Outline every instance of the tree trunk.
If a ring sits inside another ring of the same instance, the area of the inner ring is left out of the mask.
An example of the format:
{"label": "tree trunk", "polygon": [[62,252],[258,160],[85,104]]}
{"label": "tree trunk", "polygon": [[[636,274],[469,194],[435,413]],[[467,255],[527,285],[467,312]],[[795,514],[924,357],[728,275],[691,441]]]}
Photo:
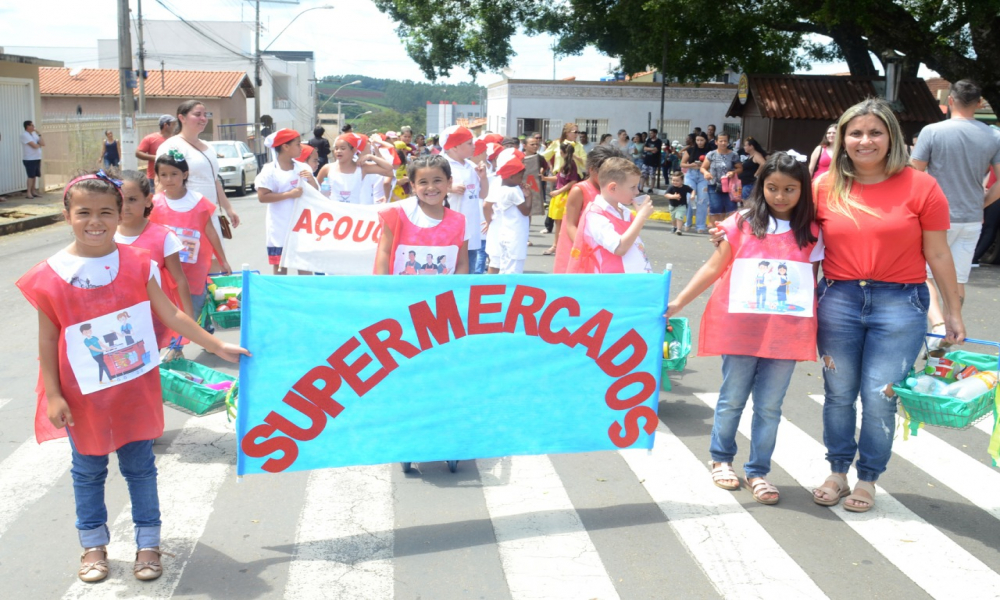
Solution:
{"label": "tree trunk", "polygon": [[839,25],[831,29],[830,35],[841,51],[845,58],[852,76],[877,76],[878,73],[869,53],[869,45],[861,36],[857,29],[849,25]]}

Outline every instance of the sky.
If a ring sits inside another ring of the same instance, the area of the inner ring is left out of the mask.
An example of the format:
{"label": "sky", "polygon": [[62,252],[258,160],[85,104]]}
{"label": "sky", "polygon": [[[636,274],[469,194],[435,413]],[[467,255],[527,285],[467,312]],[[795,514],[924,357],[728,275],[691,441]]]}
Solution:
{"label": "sky", "polygon": [[[395,23],[376,9],[371,1],[345,2],[334,0],[299,0],[294,4],[260,3],[263,26],[262,45],[273,50],[311,50],[316,54],[316,76],[358,74],[380,78],[426,80],[395,35]],[[8,53],[42,55],[36,47],[71,47],[77,49],[71,55],[76,62],[84,63],[96,56],[97,39],[117,38],[116,3],[112,0],[89,0],[87,11],[80,11],[80,0],[44,0],[44,14],[31,2],[6,3],[0,10],[0,42]],[[548,36],[529,37],[519,34],[511,41],[516,54],[510,59],[511,78],[551,79],[553,75],[552,38]],[[246,21],[252,30],[254,4],[246,0],[161,0],[186,20]],[[555,78],[574,77],[583,80],[596,80],[607,75],[615,60],[589,47],[582,55],[555,59]],[[142,7],[144,19],[176,20],[155,0],[145,0]],[[816,64],[811,72],[816,74],[848,71],[844,63]],[[314,10],[298,19],[272,43],[276,35],[304,9],[333,5],[333,10]],[[467,72],[457,68],[443,82],[454,83],[472,81]],[[503,78],[500,73],[485,73],[478,76],[477,83],[488,85]],[[137,10],[137,0],[130,0],[133,12]]]}

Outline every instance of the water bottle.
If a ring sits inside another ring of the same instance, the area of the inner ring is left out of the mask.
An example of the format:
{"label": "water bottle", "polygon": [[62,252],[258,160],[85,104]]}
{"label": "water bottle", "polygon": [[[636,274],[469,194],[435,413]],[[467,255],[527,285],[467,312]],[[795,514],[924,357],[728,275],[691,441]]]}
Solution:
{"label": "water bottle", "polygon": [[331,188],[328,176],[323,181],[320,186],[320,191],[322,195],[328,198],[331,196]]}
{"label": "water bottle", "polygon": [[984,371],[951,384],[946,387],[945,394],[961,400],[972,400],[989,391],[997,385],[997,376],[996,372]]}
{"label": "water bottle", "polygon": [[669,343],[669,358],[674,359],[679,358],[681,354],[681,346],[680,342],[675,340],[675,341]]}
{"label": "water bottle", "polygon": [[929,375],[921,374],[914,378],[908,378],[906,381],[906,386],[915,392],[933,395],[945,395],[947,386],[944,382],[937,379]]}

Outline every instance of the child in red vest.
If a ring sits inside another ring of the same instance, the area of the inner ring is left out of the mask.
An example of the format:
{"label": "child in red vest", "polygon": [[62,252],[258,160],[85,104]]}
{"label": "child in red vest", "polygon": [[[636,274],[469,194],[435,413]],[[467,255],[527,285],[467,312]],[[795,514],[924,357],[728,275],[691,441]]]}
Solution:
{"label": "child in red vest", "polygon": [[[124,199],[122,209],[122,218],[114,237],[117,243],[145,249],[150,252],[150,258],[160,267],[161,289],[174,305],[182,308],[189,317],[195,320],[189,287],[178,255],[184,247],[177,235],[169,229],[148,219],[153,207],[151,189],[145,173],[129,170],[122,172],[122,192]],[[182,338],[166,327],[154,314],[153,321],[160,349],[172,347],[165,360],[171,360],[182,356],[180,347]]]}
{"label": "child in red vest", "polygon": [[230,273],[231,269],[226,257],[218,234],[210,222],[216,207],[203,196],[187,189],[188,166],[184,155],[175,149],[157,157],[155,164],[158,183],[164,190],[153,197],[154,208],[150,215],[151,221],[165,226],[176,234],[185,247],[178,254],[190,289],[193,315],[200,315],[204,302],[204,291],[214,252],[224,272]]}
{"label": "child in red vest", "polygon": [[[639,234],[646,220],[653,210],[653,205],[648,196],[637,197],[641,172],[630,159],[616,157],[607,159],[601,166],[598,175],[601,192],[582,214],[570,258],[567,273],[651,273],[652,270]],[[633,205],[637,200],[639,204],[634,217],[627,207]]]}
{"label": "child in red vest", "polygon": [[[39,334],[40,385],[35,420],[36,439],[40,442],[68,435],[72,451],[72,470],[79,538],[83,549],[78,577],[87,583],[106,579],[109,570],[106,545],[110,539],[104,495],[109,453],[116,452],[121,472],[128,483],[137,549],[133,575],[140,580],[158,579],[162,572],[159,549],[161,524],[152,443],[163,433],[164,421],[156,345],[152,316],[153,312],[170,328],[230,362],[237,362],[240,354],[250,355],[245,349],[223,342],[204,331],[166,298],[159,285],[159,271],[144,248],[117,244],[114,239],[122,208],[121,183],[102,172],[75,177],[64,189],[64,215],[73,232],[73,243],[33,268],[16,283],[38,312]],[[127,327],[118,322],[124,315]]]}
{"label": "child in red vest", "polygon": [[468,232],[463,214],[445,207],[444,203],[452,184],[451,170],[448,159],[439,155],[419,157],[408,164],[408,174],[415,196],[395,203],[392,207],[379,213],[379,218],[382,228],[373,272],[378,275],[395,274],[423,274],[424,269],[417,268],[416,257],[430,255],[437,256],[437,265],[455,265],[453,269],[435,269],[438,274],[454,273],[469,274]]}
{"label": "child in red vest", "polygon": [[811,191],[810,177],[806,164],[783,152],[774,153],[758,171],[758,183],[748,201],[749,208],[727,218],[718,225],[726,235],[714,254],[668,307],[667,317],[673,316],[718,280],[702,317],[698,355],[722,355],[723,382],[715,411],[710,450],[713,482],[727,491],[739,489],[740,482],[731,465],[736,453],[736,433],[741,415],[752,390],[754,415],[752,423],[749,461],[744,465],[746,480],[755,500],[764,504],[777,504],[780,492],[764,478],[769,474],[783,399],[797,361],[816,361],[815,275],[824,252]]}

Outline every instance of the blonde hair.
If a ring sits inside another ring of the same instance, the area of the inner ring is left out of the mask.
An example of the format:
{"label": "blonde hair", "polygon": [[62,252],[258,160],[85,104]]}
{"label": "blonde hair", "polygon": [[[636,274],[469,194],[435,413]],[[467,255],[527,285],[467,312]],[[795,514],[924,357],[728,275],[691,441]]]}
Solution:
{"label": "blonde hair", "polygon": [[601,165],[598,172],[598,181],[601,186],[614,182],[620,185],[625,183],[626,179],[630,176],[641,177],[641,172],[638,166],[635,165],[633,161],[626,158],[618,157],[612,157],[604,161]]}
{"label": "blonde hair", "polygon": [[560,138],[560,143],[565,141],[570,130],[576,128],[579,132],[579,128],[574,122],[570,122],[564,124]]}
{"label": "blonde hair", "polygon": [[837,124],[837,134],[832,146],[833,165],[825,176],[829,181],[829,189],[827,203],[832,212],[848,217],[857,224],[854,210],[878,217],[877,213],[852,193],[856,172],[852,161],[846,152],[844,141],[848,125],[855,118],[868,115],[873,115],[879,118],[885,126],[890,139],[884,173],[889,177],[896,175],[908,165],[909,158],[902,130],[889,104],[881,98],[868,98],[844,112]]}

